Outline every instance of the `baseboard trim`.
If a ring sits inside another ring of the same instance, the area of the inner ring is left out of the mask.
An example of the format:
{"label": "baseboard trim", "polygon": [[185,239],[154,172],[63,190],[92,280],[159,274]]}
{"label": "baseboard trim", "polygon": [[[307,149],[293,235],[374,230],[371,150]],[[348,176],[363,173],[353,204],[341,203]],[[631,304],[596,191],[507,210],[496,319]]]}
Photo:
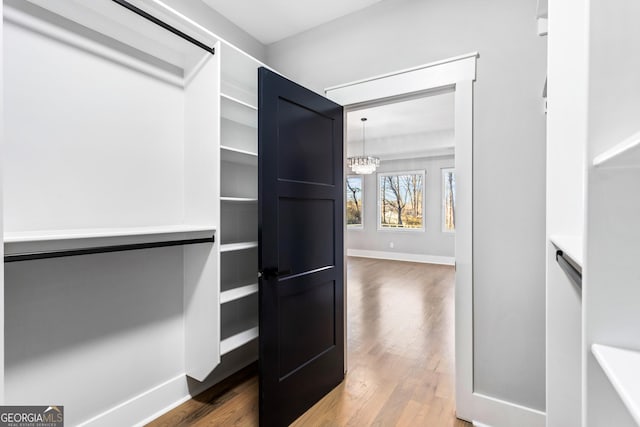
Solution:
{"label": "baseboard trim", "polygon": [[[80,426],[88,426],[95,427],[121,425],[130,425],[132,420],[142,420],[147,421],[162,413],[174,408],[192,398],[188,388],[188,382],[186,374],[181,374],[126,401],[121,403],[94,417],[81,423]],[[141,421],[138,425],[144,425]]]}
{"label": "baseboard trim", "polygon": [[208,389],[254,362],[257,358],[249,352],[235,351],[239,354],[233,356],[235,363],[231,366],[221,366],[221,370],[213,374],[203,382],[199,383],[193,380],[189,380],[186,374],[181,374],[166,381],[79,424],[84,427],[109,427],[117,425],[132,425],[136,427],[141,427]]}
{"label": "baseboard trim", "polygon": [[455,257],[406,253],[377,251],[356,249],[347,249],[347,256],[368,258],[392,260],[411,262],[447,265],[455,265]]}
{"label": "baseboard trim", "polygon": [[[546,423],[546,412],[540,411],[517,404],[477,393],[472,393],[471,400],[473,407],[472,412],[474,416],[473,425],[478,427],[505,426],[532,427],[544,427]],[[466,397],[461,396],[462,400]],[[458,400],[458,395],[455,399]]]}

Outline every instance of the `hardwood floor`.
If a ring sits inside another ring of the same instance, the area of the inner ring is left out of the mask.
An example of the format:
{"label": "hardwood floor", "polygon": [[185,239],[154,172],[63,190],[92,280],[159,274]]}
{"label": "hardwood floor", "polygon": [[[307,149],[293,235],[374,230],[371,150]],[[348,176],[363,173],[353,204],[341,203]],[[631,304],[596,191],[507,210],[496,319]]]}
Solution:
{"label": "hardwood floor", "polygon": [[[358,258],[348,258],[348,371],[344,381],[291,425],[298,427],[343,426],[407,426],[462,427],[472,425],[456,419],[454,409],[454,311],[454,272],[453,267]],[[257,426],[258,388],[255,365],[243,371],[152,422],[149,426]]]}

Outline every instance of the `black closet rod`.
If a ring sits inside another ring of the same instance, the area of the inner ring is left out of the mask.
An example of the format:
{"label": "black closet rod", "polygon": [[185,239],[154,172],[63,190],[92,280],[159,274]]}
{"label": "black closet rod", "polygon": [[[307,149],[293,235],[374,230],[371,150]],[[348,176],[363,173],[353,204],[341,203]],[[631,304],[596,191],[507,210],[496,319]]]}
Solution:
{"label": "black closet rod", "polygon": [[76,256],[125,251],[146,249],[163,247],[180,246],[205,243],[214,243],[215,239],[213,235],[212,237],[201,238],[169,241],[163,241],[147,243],[127,244],[108,246],[104,246],[89,248],[76,249],[53,251],[27,253],[11,255],[4,255],[4,263],[24,261]]}
{"label": "black closet rod", "polygon": [[161,20],[156,17],[137,7],[125,0],[111,0],[153,23],[167,30],[189,42],[210,53],[215,55],[215,47],[210,47],[196,39],[183,32]]}
{"label": "black closet rod", "polygon": [[560,266],[569,276],[576,284],[580,288],[582,288],[582,273],[578,270],[569,262],[567,260],[562,250],[558,250],[556,253],[556,260]]}

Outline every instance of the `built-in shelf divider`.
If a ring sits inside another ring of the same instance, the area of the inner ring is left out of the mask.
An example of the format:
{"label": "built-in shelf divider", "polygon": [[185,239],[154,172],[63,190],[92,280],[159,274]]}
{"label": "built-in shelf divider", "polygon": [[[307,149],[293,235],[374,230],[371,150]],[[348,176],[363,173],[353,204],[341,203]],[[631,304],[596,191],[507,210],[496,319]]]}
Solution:
{"label": "built-in shelf divider", "polygon": [[257,107],[251,104],[238,99],[232,96],[228,95],[224,93],[219,94],[223,98],[246,107],[257,111]]}
{"label": "built-in shelf divider", "polygon": [[595,157],[594,162],[593,161],[595,167],[604,168],[640,168],[640,132],[638,132]]}
{"label": "built-in shelf divider", "polygon": [[239,202],[237,203],[245,202],[249,203],[253,202],[257,202],[259,200],[256,198],[252,198],[232,197],[220,197],[221,202],[222,201],[231,202]]}
{"label": "built-in shelf divider", "polygon": [[220,303],[222,304],[226,303],[254,294],[258,292],[258,283],[255,283],[231,289],[221,292],[220,299]]}
{"label": "built-in shelf divider", "polygon": [[638,425],[640,425],[640,352],[603,345],[593,344],[592,349],[593,354],[633,418]]}
{"label": "built-in shelf divider", "polygon": [[230,146],[222,145],[220,146],[221,150],[228,151],[249,156],[257,157],[258,153],[246,150],[244,150],[232,147]]}
{"label": "built-in shelf divider", "polygon": [[220,252],[227,252],[244,250],[258,247],[258,241],[252,241],[250,242],[246,242],[232,243],[224,244],[220,245]]}
{"label": "built-in shelf divider", "polygon": [[240,347],[257,338],[259,334],[259,328],[260,327],[256,326],[252,328],[239,333],[222,340],[220,343],[220,354],[223,355],[228,353]]}

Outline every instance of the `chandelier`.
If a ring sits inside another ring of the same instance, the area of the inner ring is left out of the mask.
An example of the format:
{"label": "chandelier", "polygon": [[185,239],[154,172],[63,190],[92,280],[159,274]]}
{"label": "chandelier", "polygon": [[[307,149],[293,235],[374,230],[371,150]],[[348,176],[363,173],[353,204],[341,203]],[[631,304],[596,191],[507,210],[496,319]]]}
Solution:
{"label": "chandelier", "polygon": [[373,173],[380,164],[380,160],[378,157],[366,156],[365,153],[365,123],[368,119],[364,117],[361,118],[362,126],[362,139],[363,151],[362,156],[356,156],[348,157],[348,165],[352,170],[356,174],[369,174]]}

